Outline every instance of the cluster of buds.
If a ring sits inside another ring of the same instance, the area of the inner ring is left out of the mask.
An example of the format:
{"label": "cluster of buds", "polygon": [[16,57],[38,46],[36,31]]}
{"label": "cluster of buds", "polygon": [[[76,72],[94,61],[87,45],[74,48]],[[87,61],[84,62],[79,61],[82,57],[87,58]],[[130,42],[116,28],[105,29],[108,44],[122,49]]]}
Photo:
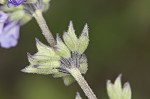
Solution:
{"label": "cluster of buds", "polygon": [[30,63],[30,65],[21,71],[29,73],[46,74],[51,74],[55,77],[61,77],[64,79],[64,83],[67,85],[70,84],[71,80],[71,76],[70,75],[69,70],[75,68],[79,69],[79,71],[83,74],[85,74],[86,73],[88,64],[87,63],[87,59],[84,53],[85,49],[86,50],[89,43],[88,28],[88,27],[86,24],[79,38],[77,38],[72,22],[71,21],[68,30],[68,31],[63,34],[63,40],[60,38],[58,34],[56,38],[57,44],[53,47],[48,46],[42,43],[38,40],[36,38],[36,44],[38,51],[36,54],[32,55],[28,54],[28,59]]}

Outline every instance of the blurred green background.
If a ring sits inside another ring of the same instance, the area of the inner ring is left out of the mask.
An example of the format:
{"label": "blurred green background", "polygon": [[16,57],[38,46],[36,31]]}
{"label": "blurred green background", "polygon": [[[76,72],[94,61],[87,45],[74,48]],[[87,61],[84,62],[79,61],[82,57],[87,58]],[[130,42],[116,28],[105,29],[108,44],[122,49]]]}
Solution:
{"label": "blurred green background", "polygon": [[[150,0],[52,0],[50,8],[47,13],[44,14],[51,31],[53,34],[60,33],[61,36],[64,31],[66,31],[70,20],[72,20],[77,34],[79,35],[82,30],[85,23],[89,23],[90,33],[90,44],[86,52],[88,57],[89,69],[85,77],[99,99],[108,99],[106,92],[106,80],[109,79],[114,80],[121,72],[123,75],[123,82],[129,81],[131,85],[133,94],[133,99],[150,99],[150,34]],[[41,35],[40,30],[34,19],[21,28],[19,43],[17,47],[6,50],[7,49],[0,49],[0,99],[74,99],[76,90],[77,91],[81,92],[82,97],[86,98],[77,83],[74,83],[68,87],[64,86],[63,82],[61,78],[54,79],[49,75],[46,76],[33,74],[26,74],[19,71],[29,64],[27,60],[26,52],[31,52],[32,54],[36,52],[35,41],[35,37],[46,43],[45,38]]]}

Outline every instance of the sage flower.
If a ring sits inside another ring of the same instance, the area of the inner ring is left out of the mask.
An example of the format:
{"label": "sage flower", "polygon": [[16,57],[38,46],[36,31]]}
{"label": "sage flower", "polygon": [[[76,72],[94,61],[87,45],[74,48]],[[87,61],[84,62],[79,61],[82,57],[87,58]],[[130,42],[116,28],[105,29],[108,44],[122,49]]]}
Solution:
{"label": "sage flower", "polygon": [[[49,1],[51,0],[7,0],[9,1],[5,0],[1,0],[0,3],[1,3],[0,10],[0,47],[3,48],[9,48],[14,47],[16,46],[18,42],[19,36],[20,27],[28,22],[32,19],[32,15],[31,15],[24,10],[26,10],[26,6],[24,5],[31,5],[33,7],[38,7],[36,6],[41,7],[39,6],[41,3],[42,7],[41,9],[46,7],[43,6],[49,7],[45,5],[49,5]],[[10,7],[11,5],[16,6],[14,7]],[[33,10],[34,8],[32,9],[27,9],[29,10]],[[9,7],[11,8],[8,8]]]}
{"label": "sage flower", "polygon": [[[0,7],[0,11],[3,11],[10,14],[9,16],[11,21],[14,21],[19,20],[21,25],[23,25],[30,21],[32,18],[32,12],[31,14],[30,16],[30,13],[27,12],[31,12],[34,11],[33,10],[42,9],[41,11],[47,11],[49,7],[50,3],[49,4],[50,0],[1,0],[0,2],[1,6]],[[14,6],[16,7],[13,7]]]}
{"label": "sage flower", "polygon": [[25,0],[8,0],[8,3],[7,4],[9,8],[11,5],[17,6],[27,1]]}
{"label": "sage flower", "polygon": [[19,34],[20,26],[17,21],[13,21],[15,22],[10,22],[6,24],[3,28],[3,30],[1,34],[0,35],[0,47],[4,48],[8,48],[15,47],[16,46],[18,42]]}
{"label": "sage flower", "polygon": [[122,88],[121,81],[121,75],[119,75],[115,81],[113,85],[109,79],[107,82],[107,92],[110,99],[131,99],[131,91],[130,84],[127,82],[125,83],[123,87]]}
{"label": "sage flower", "polygon": [[0,11],[0,35],[2,33],[3,27],[8,18],[8,14],[7,14],[2,11]]}
{"label": "sage flower", "polygon": [[5,12],[0,11],[0,47],[4,48],[8,48],[16,46],[18,42],[19,34],[20,26],[18,21],[9,21],[9,14],[3,13]]}
{"label": "sage flower", "polygon": [[75,68],[79,69],[82,74],[84,74],[86,73],[88,69],[87,68],[88,66],[87,59],[84,53],[87,47],[89,42],[88,31],[88,27],[86,24],[82,32],[80,37],[78,39],[77,37],[74,30],[72,22],[70,22],[70,24],[68,28],[68,31],[63,34],[63,41],[57,33],[57,35],[56,39],[57,43],[54,47],[51,47],[44,44],[38,40],[36,38],[36,45],[38,50],[36,54],[32,55],[28,54],[28,59],[30,63],[30,65],[23,69],[22,70],[23,72],[30,73],[45,74],[43,75],[51,74],[55,77],[62,77],[64,80],[65,85],[70,85],[68,84],[72,83],[73,79],[68,70],[71,68]]}

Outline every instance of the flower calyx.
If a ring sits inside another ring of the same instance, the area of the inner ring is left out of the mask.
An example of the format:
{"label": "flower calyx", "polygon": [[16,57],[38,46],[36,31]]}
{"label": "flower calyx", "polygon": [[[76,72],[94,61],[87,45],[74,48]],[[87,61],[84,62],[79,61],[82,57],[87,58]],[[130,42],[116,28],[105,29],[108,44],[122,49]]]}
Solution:
{"label": "flower calyx", "polygon": [[67,85],[69,85],[72,81],[72,79],[70,75],[69,69],[75,68],[79,69],[82,74],[84,74],[87,72],[88,68],[87,58],[86,57],[84,53],[87,47],[89,42],[88,31],[87,25],[86,24],[81,35],[78,40],[78,38],[75,34],[72,22],[70,22],[69,28],[67,32],[63,35],[63,41],[57,33],[57,35],[56,39],[57,43],[55,46],[51,47],[44,44],[38,40],[36,38],[36,44],[38,51],[36,54],[32,55],[28,54],[28,59],[30,63],[31,64],[21,71],[28,73],[47,74],[51,74],[55,77],[61,77],[64,79],[64,83]]}

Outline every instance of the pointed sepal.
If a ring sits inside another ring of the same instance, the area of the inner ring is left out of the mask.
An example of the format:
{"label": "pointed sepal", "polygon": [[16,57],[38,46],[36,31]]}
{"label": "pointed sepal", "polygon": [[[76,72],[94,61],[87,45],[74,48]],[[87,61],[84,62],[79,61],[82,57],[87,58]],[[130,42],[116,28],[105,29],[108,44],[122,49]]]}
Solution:
{"label": "pointed sepal", "polygon": [[131,99],[131,93],[132,95],[130,84],[128,82],[124,84],[124,85],[122,88],[121,81],[121,75],[119,75],[115,81],[113,85],[109,79],[107,82],[107,92],[110,99]]}
{"label": "pointed sepal", "polygon": [[86,55],[84,53],[80,58],[79,62],[80,66],[80,68],[79,69],[82,74],[85,74],[86,73],[88,69],[88,65]]}
{"label": "pointed sepal", "polygon": [[71,57],[71,55],[69,49],[67,47],[63,42],[59,35],[57,33],[56,41],[57,39],[57,45],[54,46],[55,52],[60,56],[67,59]]}
{"label": "pointed sepal", "polygon": [[89,38],[88,29],[88,25],[86,24],[82,32],[80,38],[79,36],[78,44],[78,48],[77,52],[80,54],[83,54],[86,49],[87,49],[89,42]]}
{"label": "pointed sepal", "polygon": [[43,74],[54,74],[58,72],[60,72],[56,69],[61,66],[61,64],[59,60],[60,60],[60,55],[59,57],[51,47],[47,46],[41,42],[37,39],[36,40],[36,44],[38,51],[36,54],[32,55],[28,53],[27,52],[28,59],[30,63],[31,64],[21,71],[28,73],[32,73]]}
{"label": "pointed sepal", "polygon": [[71,21],[68,28],[68,31],[63,34],[63,39],[65,43],[70,50],[74,52],[75,51],[77,51],[77,46],[78,48],[77,44],[78,46],[78,39],[75,33],[75,31],[73,27],[73,23]]}
{"label": "pointed sepal", "polygon": [[28,66],[20,71],[23,71],[21,72],[29,73],[33,73],[45,75],[58,73],[57,72],[59,71],[56,69],[51,69],[45,68],[47,69],[43,68],[45,69],[37,68],[35,67],[39,67],[35,65],[33,66],[34,65],[30,65]]}
{"label": "pointed sepal", "polygon": [[123,91],[123,97],[122,95],[123,98],[121,99],[131,99],[131,93],[132,95],[130,84],[128,82],[124,84]]}

